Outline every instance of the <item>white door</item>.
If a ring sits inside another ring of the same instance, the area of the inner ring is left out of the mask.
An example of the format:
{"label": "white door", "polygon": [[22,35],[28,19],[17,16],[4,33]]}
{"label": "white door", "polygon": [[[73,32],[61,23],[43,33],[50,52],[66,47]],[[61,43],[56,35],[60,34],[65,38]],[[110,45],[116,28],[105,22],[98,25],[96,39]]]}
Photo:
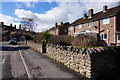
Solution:
{"label": "white door", "polygon": [[[120,43],[120,33],[118,34],[117,35],[117,43]],[[117,46],[120,46],[120,44],[117,44]]]}

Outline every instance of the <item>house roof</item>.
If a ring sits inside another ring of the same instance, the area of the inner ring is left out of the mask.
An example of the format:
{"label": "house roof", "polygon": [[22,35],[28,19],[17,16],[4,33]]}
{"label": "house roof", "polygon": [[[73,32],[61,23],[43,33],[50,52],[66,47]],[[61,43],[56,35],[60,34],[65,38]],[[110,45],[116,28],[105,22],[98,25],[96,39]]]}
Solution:
{"label": "house roof", "polygon": [[56,28],[55,26],[49,29],[50,30],[48,31],[53,30],[57,29],[61,27],[70,25],[70,23],[68,22],[65,23],[60,25],[59,24]]}
{"label": "house roof", "polygon": [[108,9],[106,12],[104,12],[102,11],[95,14],[93,14],[92,18],[88,18],[88,17],[84,19],[82,18],[78,19],[72,23],[71,24],[70,26],[73,26],[85,23],[92,21],[93,21],[106,18],[116,15],[120,10],[120,5],[118,6],[117,6],[113,8]]}

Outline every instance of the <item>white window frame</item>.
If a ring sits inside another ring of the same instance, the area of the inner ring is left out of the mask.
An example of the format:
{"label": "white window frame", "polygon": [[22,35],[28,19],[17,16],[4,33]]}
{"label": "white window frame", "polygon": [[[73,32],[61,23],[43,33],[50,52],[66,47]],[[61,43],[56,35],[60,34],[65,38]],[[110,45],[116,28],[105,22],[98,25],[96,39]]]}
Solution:
{"label": "white window frame", "polygon": [[80,24],[79,26],[78,24],[78,29],[82,28],[82,24]]}
{"label": "white window frame", "polygon": [[93,26],[93,22],[91,21],[92,22],[88,22],[88,27],[92,27]]}
{"label": "white window frame", "polygon": [[73,27],[70,27],[71,32],[73,29]]}
{"label": "white window frame", "polygon": [[[101,40],[107,40],[107,35],[108,37],[107,33],[103,33],[102,35],[101,33]],[[105,37],[106,34],[106,39]]]}
{"label": "white window frame", "polygon": [[109,18],[105,18],[104,20],[103,18],[103,25],[108,24],[109,24],[110,20]]}
{"label": "white window frame", "polygon": [[67,31],[67,29],[65,29],[65,34]]}

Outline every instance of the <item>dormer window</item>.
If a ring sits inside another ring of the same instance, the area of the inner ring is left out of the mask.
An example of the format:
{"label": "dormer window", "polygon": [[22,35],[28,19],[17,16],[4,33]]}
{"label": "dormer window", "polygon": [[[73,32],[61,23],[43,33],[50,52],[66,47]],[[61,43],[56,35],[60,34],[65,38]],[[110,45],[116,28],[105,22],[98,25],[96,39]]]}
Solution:
{"label": "dormer window", "polygon": [[92,21],[88,23],[88,27],[92,27],[93,25]]}
{"label": "dormer window", "polygon": [[109,24],[109,18],[105,18],[104,20],[103,18],[103,26],[105,24]]}

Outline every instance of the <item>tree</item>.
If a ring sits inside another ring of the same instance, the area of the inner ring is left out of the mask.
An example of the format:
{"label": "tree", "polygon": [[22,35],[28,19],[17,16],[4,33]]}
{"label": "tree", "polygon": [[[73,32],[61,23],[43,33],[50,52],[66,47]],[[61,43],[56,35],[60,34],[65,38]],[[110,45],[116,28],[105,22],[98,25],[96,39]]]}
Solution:
{"label": "tree", "polygon": [[35,22],[33,18],[31,18],[25,17],[27,18],[23,17],[21,20],[21,22],[22,28],[30,31],[33,32],[37,29],[37,25],[36,27],[37,24]]}
{"label": "tree", "polygon": [[42,32],[40,36],[45,40],[47,41],[45,42],[48,42],[50,37],[51,36],[52,36],[47,29],[46,31]]}

